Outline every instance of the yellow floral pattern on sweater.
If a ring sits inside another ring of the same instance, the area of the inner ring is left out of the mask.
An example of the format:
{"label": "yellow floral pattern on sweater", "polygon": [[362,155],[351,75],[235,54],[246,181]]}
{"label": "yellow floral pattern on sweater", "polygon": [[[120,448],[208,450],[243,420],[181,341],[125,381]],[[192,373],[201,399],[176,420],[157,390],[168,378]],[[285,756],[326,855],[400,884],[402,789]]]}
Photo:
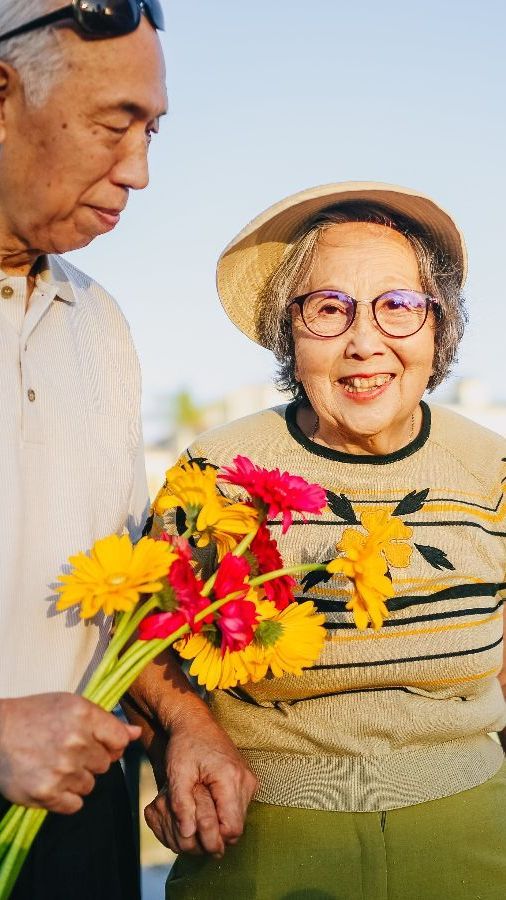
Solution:
{"label": "yellow floral pattern on sweater", "polygon": [[388,567],[404,568],[409,565],[413,548],[406,542],[412,538],[413,529],[384,509],[365,510],[360,518],[360,523],[365,531],[365,535],[354,528],[346,528],[337,547],[343,555],[331,561],[326,568],[330,574],[343,574],[353,582],[353,594],[346,608],[352,612],[357,629],[364,629],[371,625],[376,630],[381,628],[384,620],[389,614],[386,602],[395,595]]}

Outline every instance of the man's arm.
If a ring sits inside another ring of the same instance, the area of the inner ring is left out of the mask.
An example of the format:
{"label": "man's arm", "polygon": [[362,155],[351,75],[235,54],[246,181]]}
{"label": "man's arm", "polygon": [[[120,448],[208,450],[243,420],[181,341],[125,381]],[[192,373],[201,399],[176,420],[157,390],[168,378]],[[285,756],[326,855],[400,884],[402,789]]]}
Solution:
{"label": "man's arm", "polygon": [[139,737],[140,728],[122,723],[112,715],[82,697],[65,693],[50,693],[11,699],[0,699],[0,792],[8,801],[29,806],[41,807],[55,812],[68,814],[78,811],[83,805],[82,797],[90,793],[95,784],[95,775],[106,772],[112,762],[119,759],[128,743]]}
{"label": "man's arm", "polygon": [[226,844],[235,843],[242,833],[246,811],[257,785],[255,777],[229,738],[213,717],[206,704],[194,691],[171,652],[167,650],[144,670],[130,690],[130,696],[123,703],[129,719],[143,727],[142,739],[152,763],[159,790],[158,796],[146,809],[146,820],[159,839],[176,852],[210,852],[221,856]]}

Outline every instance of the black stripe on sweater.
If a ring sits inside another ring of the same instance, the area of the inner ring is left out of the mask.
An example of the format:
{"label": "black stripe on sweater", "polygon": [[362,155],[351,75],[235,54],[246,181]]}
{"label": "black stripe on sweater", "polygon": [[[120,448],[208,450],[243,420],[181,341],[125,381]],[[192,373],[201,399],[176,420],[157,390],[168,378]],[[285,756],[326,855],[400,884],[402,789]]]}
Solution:
{"label": "black stripe on sweater", "polygon": [[[493,597],[500,591],[506,589],[506,582],[498,583],[469,584],[457,585],[425,595],[414,595],[396,596],[386,601],[389,611],[395,611],[416,605],[472,597]],[[319,612],[331,612],[344,610],[348,599],[338,600],[331,600],[310,596],[296,596],[297,603],[312,600]],[[450,618],[454,613],[450,611],[445,614]]]}
{"label": "black stripe on sweater", "polygon": [[416,656],[393,659],[385,659],[365,662],[333,664],[323,664],[312,666],[312,670],[348,669],[349,668],[366,668],[378,666],[391,665],[450,658],[478,654],[492,649],[501,644],[503,640],[502,634],[500,638],[491,644],[476,648],[439,654]]}
{"label": "black stripe on sweater", "polygon": [[[477,522],[463,520],[419,521],[412,521],[404,520],[404,524],[415,528],[426,527],[441,527],[452,526],[456,527],[461,526],[466,527],[477,528],[482,531],[493,536],[499,536],[506,537],[506,531],[498,531],[489,529]],[[307,519],[307,521],[294,519],[291,527],[308,525],[350,527],[347,523],[341,520],[337,520]],[[274,520],[266,522],[270,527],[277,526],[281,527],[281,521]]]}
{"label": "black stripe on sweater", "polygon": [[[406,617],[401,619],[388,619],[383,622],[383,628],[389,628],[406,625],[467,616],[477,616],[485,614],[492,614],[498,610],[504,602],[501,598],[493,607],[476,607],[423,615]],[[356,630],[355,622],[325,622],[324,627],[329,630]]]}

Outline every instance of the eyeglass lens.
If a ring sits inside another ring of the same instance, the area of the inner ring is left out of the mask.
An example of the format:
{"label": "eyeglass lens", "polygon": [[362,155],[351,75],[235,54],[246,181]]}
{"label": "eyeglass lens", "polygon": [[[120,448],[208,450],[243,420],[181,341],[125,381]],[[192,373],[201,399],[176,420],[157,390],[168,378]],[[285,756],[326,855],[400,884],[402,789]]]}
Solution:
{"label": "eyeglass lens", "polygon": [[[416,333],[423,325],[427,316],[428,299],[427,295],[414,291],[406,290],[394,290],[381,295],[372,302],[372,312],[379,327],[390,336],[404,337]],[[303,319],[309,330],[320,336],[338,336],[349,328],[355,316],[356,301],[345,293],[337,291],[322,291],[312,293],[305,298],[302,310]]]}

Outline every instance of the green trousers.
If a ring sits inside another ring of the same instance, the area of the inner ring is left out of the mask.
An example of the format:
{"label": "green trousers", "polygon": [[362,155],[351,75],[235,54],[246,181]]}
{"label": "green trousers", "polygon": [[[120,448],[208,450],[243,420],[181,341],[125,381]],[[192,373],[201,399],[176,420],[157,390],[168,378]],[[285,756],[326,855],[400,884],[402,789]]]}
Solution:
{"label": "green trousers", "polygon": [[447,798],[386,812],[362,813],[333,812],[282,807],[258,803],[251,804],[244,835],[236,846],[228,848],[223,860],[182,854],[177,859],[167,883],[166,896],[169,900],[304,900],[506,900],[506,762],[498,774],[483,785]]}

